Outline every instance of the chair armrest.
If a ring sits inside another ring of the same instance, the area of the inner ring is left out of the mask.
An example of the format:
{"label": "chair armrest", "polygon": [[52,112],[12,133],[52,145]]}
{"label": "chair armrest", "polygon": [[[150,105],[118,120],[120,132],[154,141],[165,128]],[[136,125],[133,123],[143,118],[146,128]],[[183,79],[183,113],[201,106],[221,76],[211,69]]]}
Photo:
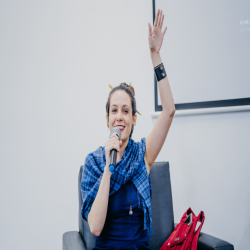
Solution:
{"label": "chair armrest", "polygon": [[63,234],[62,243],[63,246],[62,247],[63,250],[86,250],[86,246],[85,248],[83,241],[79,232],[75,231],[70,231]]}
{"label": "chair armrest", "polygon": [[[231,244],[225,241],[215,237],[202,232],[201,231],[198,239],[197,250],[234,250],[234,246]],[[179,224],[178,223],[174,223],[175,227]]]}
{"label": "chair armrest", "polygon": [[197,250],[234,250],[234,246],[231,244],[225,241],[215,237],[207,234],[205,233],[200,232],[200,233],[197,246]]}

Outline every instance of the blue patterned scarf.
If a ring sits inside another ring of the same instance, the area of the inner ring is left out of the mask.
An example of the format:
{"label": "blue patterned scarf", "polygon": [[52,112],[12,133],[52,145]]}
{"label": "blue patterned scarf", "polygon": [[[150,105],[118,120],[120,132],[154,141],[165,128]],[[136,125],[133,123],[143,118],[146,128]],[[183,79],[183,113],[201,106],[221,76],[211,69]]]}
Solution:
{"label": "blue patterned scarf", "polygon": [[[117,191],[123,185],[131,179],[137,190],[138,204],[138,208],[142,209],[144,213],[144,231],[146,228],[149,234],[149,231],[152,238],[152,224],[151,201],[151,180],[150,175],[148,175],[144,159],[146,146],[145,137],[139,142],[135,142],[130,137],[128,144],[125,149],[122,157],[120,161],[116,163],[116,170],[111,174],[110,185],[110,191],[109,195],[111,195]],[[81,208],[81,214],[83,219],[87,220],[88,214],[97,194],[102,177],[105,165],[106,165],[105,147],[99,147],[97,150],[87,155],[81,182],[81,189],[83,204]]]}

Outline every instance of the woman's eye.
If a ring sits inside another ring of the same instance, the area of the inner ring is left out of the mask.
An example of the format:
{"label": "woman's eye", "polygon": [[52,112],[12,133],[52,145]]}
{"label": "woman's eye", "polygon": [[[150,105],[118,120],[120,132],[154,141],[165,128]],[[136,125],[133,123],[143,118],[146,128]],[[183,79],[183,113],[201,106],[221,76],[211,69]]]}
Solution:
{"label": "woman's eye", "polygon": [[[118,110],[115,109],[113,110],[112,111],[112,112],[116,112]],[[128,113],[128,111],[126,110],[122,110],[126,113]]]}

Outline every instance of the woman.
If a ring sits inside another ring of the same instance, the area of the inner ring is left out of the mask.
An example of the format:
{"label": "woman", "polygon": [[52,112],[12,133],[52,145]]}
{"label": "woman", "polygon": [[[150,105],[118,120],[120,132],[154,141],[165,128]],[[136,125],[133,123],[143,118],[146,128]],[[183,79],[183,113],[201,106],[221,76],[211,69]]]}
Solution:
{"label": "woman", "polygon": [[[142,138],[140,142],[135,143],[131,138],[137,118],[136,109],[136,104],[133,87],[123,83],[116,87],[110,92],[106,107],[106,113],[107,125],[111,132],[114,127],[119,127],[121,134],[120,140],[114,132],[106,142],[104,147],[100,147],[86,157],[85,166],[82,177],[81,187],[83,202],[81,212],[83,219],[87,220],[92,234],[96,236],[96,244],[94,249],[149,249],[148,241],[149,239],[148,232],[152,238],[152,221],[150,196],[151,192],[151,185],[149,172],[163,145],[170,127],[175,111],[175,107],[168,80],[159,53],[167,27],[161,33],[164,16],[161,10],[158,10],[153,29],[149,26],[149,45],[152,61],[155,71],[157,77],[161,100],[163,109],[152,131],[146,138]],[[109,163],[110,151],[116,148],[117,154],[116,168],[112,173],[109,167]]]}

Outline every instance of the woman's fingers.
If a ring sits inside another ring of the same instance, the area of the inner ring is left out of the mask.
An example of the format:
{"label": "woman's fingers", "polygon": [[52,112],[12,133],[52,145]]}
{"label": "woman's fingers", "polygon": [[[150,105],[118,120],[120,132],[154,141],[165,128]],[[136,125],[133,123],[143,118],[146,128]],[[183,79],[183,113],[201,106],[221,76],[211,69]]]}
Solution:
{"label": "woman's fingers", "polygon": [[117,137],[118,139],[118,135],[115,133],[114,132],[111,136],[111,139],[113,137]]}
{"label": "woman's fingers", "polygon": [[111,138],[110,141],[110,146],[109,144],[110,150],[113,149],[117,149],[115,150],[120,151],[120,143],[118,137],[119,136],[115,136]]}
{"label": "woman's fingers", "polygon": [[[156,25],[154,26],[157,26],[161,31],[163,24],[164,18],[164,14],[162,14],[162,10],[158,10],[156,19],[155,23]],[[167,28],[166,26],[163,32],[163,36],[165,35]]]}
{"label": "woman's fingers", "polygon": [[150,23],[148,23],[149,29],[149,35],[150,37],[152,33],[152,29]]}
{"label": "woman's fingers", "polygon": [[160,31],[162,28],[164,17],[164,13],[161,17],[160,26]]}
{"label": "woman's fingers", "polygon": [[162,10],[160,10],[159,15],[157,27],[161,28],[161,24],[162,14]]}
{"label": "woman's fingers", "polygon": [[163,37],[165,35],[167,28],[167,26],[166,26],[163,32]]}
{"label": "woman's fingers", "polygon": [[158,20],[157,25],[157,26],[159,29],[161,25],[162,11],[162,10],[159,11],[157,22]]}
{"label": "woman's fingers", "polygon": [[[155,20],[154,26],[160,29],[161,31],[163,23],[164,19],[164,14],[162,14],[162,10],[158,9]],[[150,30],[151,26],[149,28],[150,35],[152,32],[152,30]],[[165,32],[167,31],[165,30],[164,30]]]}
{"label": "woman's fingers", "polygon": [[[162,10],[158,9],[154,24],[154,26],[159,28],[161,31],[163,23],[164,19],[164,14],[162,14]],[[152,32],[151,30],[150,33]],[[151,26],[150,27],[151,29]]]}
{"label": "woman's fingers", "polygon": [[160,10],[158,8],[157,14],[155,19],[154,26],[157,27],[158,25],[159,16]]}
{"label": "woman's fingers", "polygon": [[116,149],[118,153],[119,151],[120,153],[120,148],[122,144],[122,143],[121,139],[120,141],[117,135],[115,134],[117,133],[113,133],[106,142],[105,145],[105,151],[106,161],[109,162],[110,157],[110,153],[112,149]]}

